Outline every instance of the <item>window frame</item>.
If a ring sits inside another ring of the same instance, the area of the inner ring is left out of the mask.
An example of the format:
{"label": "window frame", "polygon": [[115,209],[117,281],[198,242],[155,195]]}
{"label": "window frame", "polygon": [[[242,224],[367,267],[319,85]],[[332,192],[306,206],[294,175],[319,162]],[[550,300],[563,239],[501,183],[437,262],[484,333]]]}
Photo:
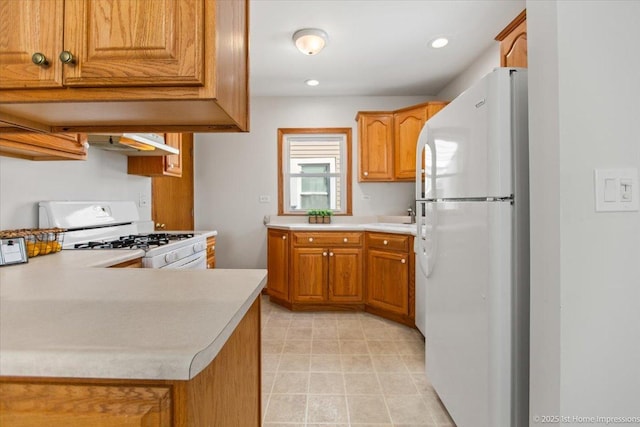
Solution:
{"label": "window frame", "polygon": [[345,144],[344,157],[341,161],[345,168],[344,175],[346,191],[345,211],[340,213],[334,213],[334,215],[347,216],[352,216],[352,128],[278,128],[278,135],[278,215],[285,216],[306,216],[306,212],[285,212],[284,207],[284,186],[285,182],[284,169],[284,161],[283,156],[285,151],[284,148],[285,141],[288,136],[297,134],[304,135],[330,135],[334,135],[338,134],[343,135]]}

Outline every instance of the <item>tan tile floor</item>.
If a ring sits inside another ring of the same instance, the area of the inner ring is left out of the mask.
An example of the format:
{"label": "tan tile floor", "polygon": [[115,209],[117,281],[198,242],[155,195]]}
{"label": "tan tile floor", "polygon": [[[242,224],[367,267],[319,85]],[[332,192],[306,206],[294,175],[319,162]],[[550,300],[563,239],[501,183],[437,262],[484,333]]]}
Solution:
{"label": "tan tile floor", "polygon": [[418,331],[366,313],[322,312],[308,313],[292,312],[271,303],[264,296],[262,301],[263,395],[263,427],[455,427],[425,376],[424,357],[424,340]]}

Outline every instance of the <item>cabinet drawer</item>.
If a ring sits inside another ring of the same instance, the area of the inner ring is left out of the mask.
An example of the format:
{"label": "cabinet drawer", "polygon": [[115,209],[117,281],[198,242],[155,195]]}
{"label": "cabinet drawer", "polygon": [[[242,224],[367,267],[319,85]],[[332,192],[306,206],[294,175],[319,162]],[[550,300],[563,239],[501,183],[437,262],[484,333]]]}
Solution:
{"label": "cabinet drawer", "polygon": [[373,248],[409,252],[409,236],[407,235],[390,234],[382,233],[367,233],[367,245],[369,248]]}
{"label": "cabinet drawer", "polygon": [[363,242],[363,233],[359,232],[295,232],[293,235],[293,241],[295,246],[305,246],[320,247],[329,246],[333,247],[348,246],[361,246]]}

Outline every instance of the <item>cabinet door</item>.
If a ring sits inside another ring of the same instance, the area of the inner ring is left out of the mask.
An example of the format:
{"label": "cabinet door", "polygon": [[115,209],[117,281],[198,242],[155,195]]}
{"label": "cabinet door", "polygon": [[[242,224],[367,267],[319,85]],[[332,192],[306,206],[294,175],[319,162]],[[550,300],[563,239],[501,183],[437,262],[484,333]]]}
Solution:
{"label": "cabinet door", "polygon": [[292,273],[291,281],[292,285],[292,302],[325,302],[327,298],[328,254],[327,249],[317,248],[294,248],[293,252],[291,269]]}
{"label": "cabinet door", "polygon": [[207,249],[206,247],[207,255],[207,269],[214,269],[215,267],[215,251],[216,237],[212,236],[207,238]]}
{"label": "cabinet door", "polygon": [[166,133],[165,136],[165,143],[169,146],[176,148],[180,151],[178,154],[173,154],[164,156],[164,167],[165,175],[178,176],[178,177],[182,175],[182,134],[178,133]]}
{"label": "cabinet door", "polygon": [[362,250],[349,248],[336,248],[329,250],[329,267],[328,290],[328,297],[329,301],[338,302],[363,302],[362,281]]}
{"label": "cabinet door", "polygon": [[419,135],[427,119],[427,112],[425,106],[420,106],[410,110],[400,111],[394,114],[394,150],[394,175],[397,180],[404,180],[411,181],[415,180],[416,158],[416,146]]}
{"label": "cabinet door", "polygon": [[527,37],[526,10],[518,15],[496,38],[500,43],[500,65],[503,67],[518,67],[527,68],[528,61],[527,58]]}
{"label": "cabinet door", "polygon": [[367,261],[367,304],[394,313],[402,315],[409,315],[409,270],[410,262],[406,253],[392,252],[373,250],[369,250]]}
{"label": "cabinet door", "polygon": [[[166,133],[164,135],[166,144],[180,150],[178,154],[174,155],[160,156],[128,156],[128,174],[156,177],[181,177],[183,170],[183,157],[192,156],[191,150],[193,135],[192,133],[185,134],[177,133]],[[185,153],[182,152],[183,145],[185,145]]]}
{"label": "cabinet door", "polygon": [[268,272],[268,278],[267,291],[269,295],[288,301],[289,297],[289,232],[282,230],[268,229],[268,243],[267,254],[268,260],[267,264]]}
{"label": "cabinet door", "polygon": [[[62,49],[62,39],[63,13],[64,9],[63,0],[32,0],[28,1],[0,0],[0,63],[0,88],[45,88],[60,87],[62,83],[61,64],[57,58]],[[45,57],[48,64],[37,65],[31,60],[34,53],[41,53]]]}
{"label": "cabinet door", "polygon": [[203,33],[204,29],[203,0],[130,0],[124,1],[102,0],[75,0],[65,2],[64,17],[64,49],[73,55],[76,63],[63,66],[64,86],[203,86]]}
{"label": "cabinet door", "polygon": [[52,427],[95,426],[99,427],[114,426],[167,427],[171,425],[172,412],[171,387],[152,386],[79,384],[48,384],[4,382],[0,384],[0,396],[3,406],[0,415],[0,423],[4,426],[45,426]]}
{"label": "cabinet door", "polygon": [[87,138],[86,134],[43,134],[37,133],[26,132],[22,133],[0,133],[0,155],[20,158],[32,160],[85,160],[87,153],[86,144]]}
{"label": "cabinet door", "polygon": [[387,113],[374,114],[366,113],[360,113],[358,116],[359,132],[359,181],[389,181],[393,180],[393,113]]}

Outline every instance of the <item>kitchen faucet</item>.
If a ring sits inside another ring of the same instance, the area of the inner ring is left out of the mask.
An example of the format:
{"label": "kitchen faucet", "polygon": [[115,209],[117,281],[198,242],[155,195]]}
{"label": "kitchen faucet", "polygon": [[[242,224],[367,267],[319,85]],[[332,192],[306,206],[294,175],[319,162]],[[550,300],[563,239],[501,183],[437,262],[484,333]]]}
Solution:
{"label": "kitchen faucet", "polygon": [[411,206],[407,210],[407,212],[410,218],[410,223],[413,224],[416,222],[415,213]]}

